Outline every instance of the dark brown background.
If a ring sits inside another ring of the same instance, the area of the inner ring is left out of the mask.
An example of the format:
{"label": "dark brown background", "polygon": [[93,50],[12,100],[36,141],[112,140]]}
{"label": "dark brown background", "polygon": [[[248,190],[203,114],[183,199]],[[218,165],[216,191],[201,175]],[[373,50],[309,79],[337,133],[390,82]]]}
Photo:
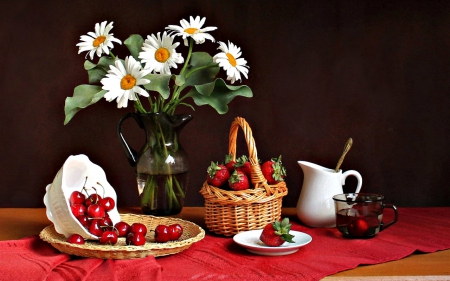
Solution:
{"label": "dark brown background", "polygon": [[[288,173],[289,194],[284,200],[284,206],[296,206],[304,175],[295,161],[306,160],[331,168],[335,166],[347,139],[352,136],[354,144],[343,165],[343,170],[356,169],[364,176],[363,191],[385,194],[388,201],[401,206],[450,206],[449,172],[450,168],[450,81],[450,1],[442,1],[186,1],[0,1],[1,108],[0,185],[0,207],[41,207],[44,191],[68,156],[83,153],[104,169],[110,182],[116,188],[121,206],[138,205],[133,168],[129,166],[116,135],[116,126],[118,119],[132,109],[117,109],[115,103],[101,102],[78,113],[67,126],[63,126],[65,97],[72,95],[74,86],[88,82],[83,68],[84,54],[77,55],[79,36],[93,30],[94,24],[103,20],[114,21],[113,34],[123,41],[132,33],[147,35],[161,31],[169,24],[179,24],[180,19],[198,15],[207,17],[206,26],[217,26],[218,30],[211,33],[218,41],[230,40],[242,48],[244,57],[250,66],[249,79],[245,81],[255,93],[252,99],[238,98],[233,101],[227,115],[218,115],[211,107],[197,107],[193,121],[186,126],[182,134],[182,142],[190,157],[192,168],[186,206],[203,205],[203,199],[198,192],[205,177],[205,171],[211,160],[220,161],[227,152],[229,126],[236,116],[245,117],[253,130],[260,159],[264,160],[282,154]],[[144,137],[131,124],[126,134],[139,146]],[[113,52],[123,58],[127,55],[126,47],[116,45]],[[203,47],[215,53],[216,45],[208,42]],[[345,190],[353,189],[356,182],[349,180]],[[240,143],[241,152],[245,153],[244,143]]]}

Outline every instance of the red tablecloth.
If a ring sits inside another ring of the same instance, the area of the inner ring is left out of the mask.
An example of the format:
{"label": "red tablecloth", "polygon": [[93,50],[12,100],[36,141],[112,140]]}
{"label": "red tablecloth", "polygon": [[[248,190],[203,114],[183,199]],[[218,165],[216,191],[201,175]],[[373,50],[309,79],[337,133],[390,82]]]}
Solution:
{"label": "red tablecloth", "polygon": [[[423,252],[433,252],[450,248],[450,208],[399,208],[399,221],[373,238],[369,239],[344,239],[336,228],[310,228],[300,225],[297,218],[290,218],[293,225],[292,229],[304,232],[312,236],[312,242],[293,254],[286,256],[258,256],[250,253],[235,243],[232,239],[209,235],[203,240],[193,245],[190,249],[175,256],[170,256],[156,259],[163,268],[162,276],[164,280],[290,280],[318,280],[326,276],[364,264],[375,264],[404,258],[417,250]],[[388,221],[392,218],[390,211],[386,209],[384,221]]]}
{"label": "red tablecloth", "polygon": [[[59,253],[48,244],[42,241],[36,236],[18,240],[0,242],[0,255],[1,271],[0,280],[247,280],[318,280],[329,275],[364,264],[375,264],[400,259],[409,255],[416,251],[433,252],[450,248],[450,208],[399,208],[399,222],[370,239],[344,239],[335,228],[310,228],[300,225],[297,218],[291,218],[294,230],[305,232],[312,236],[312,242],[293,254],[285,256],[260,256],[252,254],[233,242],[232,238],[209,234],[202,240],[179,254],[163,257],[134,260],[103,260],[72,257]],[[385,216],[385,221],[389,220],[389,216]]]}
{"label": "red tablecloth", "polygon": [[18,240],[0,241],[0,280],[5,281],[42,281],[81,280],[96,281],[103,280],[107,281],[136,280],[161,280],[161,267],[157,262],[153,256],[137,260],[104,260],[92,258],[80,258],[61,253],[55,249],[49,244],[39,239],[38,235]]}

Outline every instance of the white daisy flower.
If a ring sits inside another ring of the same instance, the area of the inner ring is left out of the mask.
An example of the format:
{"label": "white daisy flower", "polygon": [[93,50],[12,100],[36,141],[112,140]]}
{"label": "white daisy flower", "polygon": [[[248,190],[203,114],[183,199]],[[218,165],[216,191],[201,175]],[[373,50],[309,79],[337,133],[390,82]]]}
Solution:
{"label": "white daisy flower", "polygon": [[180,22],[181,26],[171,25],[165,28],[175,32],[175,36],[183,36],[185,46],[188,46],[188,42],[187,38],[190,37],[197,43],[195,44],[201,44],[205,42],[205,39],[210,39],[213,43],[215,40],[211,35],[205,32],[213,31],[217,29],[217,27],[208,27],[202,28],[203,25],[206,19],[205,17],[201,19],[198,15],[195,19],[190,15],[190,22],[183,19]]}
{"label": "white daisy flower", "polygon": [[217,54],[213,57],[213,61],[225,70],[227,74],[227,80],[231,80],[232,85],[236,80],[241,80],[241,73],[248,79],[248,70],[249,66],[246,65],[247,61],[243,58],[239,58],[241,55],[241,49],[229,41],[228,42],[228,46],[223,42],[218,42],[220,46],[217,48],[223,52]]}
{"label": "white daisy flower", "polygon": [[144,76],[151,72],[147,70],[141,70],[141,64],[131,56],[125,57],[125,67],[120,59],[115,60],[115,66],[110,65],[110,69],[104,78],[100,81],[103,85],[102,89],[109,91],[104,96],[107,101],[111,101],[117,98],[118,108],[127,107],[128,103],[128,100],[137,100],[136,94],[147,97],[150,95],[140,86],[150,83],[150,79],[143,79]]}
{"label": "white daisy flower", "polygon": [[88,51],[88,54],[85,56],[89,55],[91,60],[93,59],[95,52],[99,58],[102,53],[109,54],[109,50],[113,48],[113,42],[117,42],[117,43],[121,44],[121,41],[113,36],[113,34],[108,32],[113,28],[113,21],[107,25],[106,20],[100,24],[96,22],[95,28],[95,32],[88,32],[88,35],[84,35],[80,36],[80,40],[82,41],[75,46],[79,46],[79,50],[78,54],[84,51]]}
{"label": "white daisy flower", "polygon": [[184,62],[184,59],[181,54],[176,52],[176,47],[178,47],[180,43],[173,43],[174,36],[169,36],[166,31],[162,34],[162,39],[159,31],[156,36],[152,34],[152,36],[148,36],[143,45],[142,49],[143,51],[139,53],[139,57],[142,63],[145,63],[145,69],[155,73],[166,74],[171,74],[170,67],[177,68],[177,63],[179,64]]}

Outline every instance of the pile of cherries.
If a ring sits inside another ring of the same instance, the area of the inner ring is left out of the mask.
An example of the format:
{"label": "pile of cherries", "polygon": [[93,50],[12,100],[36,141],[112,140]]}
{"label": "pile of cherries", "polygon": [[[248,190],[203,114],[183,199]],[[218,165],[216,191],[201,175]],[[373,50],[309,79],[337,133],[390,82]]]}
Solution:
{"label": "pile of cherries", "polygon": [[[99,240],[100,244],[107,245],[115,245],[118,241],[118,237],[126,237],[126,245],[140,246],[144,245],[146,241],[145,236],[147,233],[147,228],[144,224],[140,223],[134,223],[130,226],[127,222],[120,221],[113,226],[101,226],[102,232],[99,236]],[[84,238],[78,234],[73,234],[67,238],[67,242],[77,244],[84,244],[85,242]]]}
{"label": "pile of cherries", "polygon": [[[100,244],[107,245],[115,245],[120,237],[125,237],[126,245],[131,245],[140,246],[144,245],[146,241],[145,237],[147,233],[147,227],[141,223],[134,223],[130,225],[123,221],[118,222],[114,225],[108,214],[108,212],[114,209],[116,204],[113,198],[109,197],[103,197],[97,194],[97,190],[93,187],[96,193],[88,194],[85,187],[82,187],[86,195],[79,191],[73,191],[69,198],[69,201],[72,213],[88,232],[98,237]],[[183,232],[183,228],[178,224],[173,224],[168,226],[164,225],[159,225],[154,229],[156,242],[164,242],[173,241],[179,239]],[[67,238],[67,242],[77,244],[85,244],[84,238],[78,234],[73,234]]]}

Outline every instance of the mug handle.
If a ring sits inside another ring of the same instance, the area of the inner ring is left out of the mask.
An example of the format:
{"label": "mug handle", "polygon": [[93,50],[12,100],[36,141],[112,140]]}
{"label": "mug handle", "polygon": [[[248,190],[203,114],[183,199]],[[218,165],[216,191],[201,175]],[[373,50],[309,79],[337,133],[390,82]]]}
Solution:
{"label": "mug handle", "polygon": [[387,228],[392,225],[398,221],[398,212],[396,206],[392,204],[383,204],[383,209],[388,208],[390,208],[394,210],[394,217],[393,221],[389,222],[390,223],[385,224],[382,222],[381,221],[380,227],[380,231],[381,231]]}
{"label": "mug handle", "polygon": [[359,193],[362,186],[362,177],[359,172],[358,172],[354,170],[348,170],[342,174],[341,180],[341,184],[344,185],[345,185],[345,181],[348,176],[354,176],[357,178],[358,182],[355,193]]}

